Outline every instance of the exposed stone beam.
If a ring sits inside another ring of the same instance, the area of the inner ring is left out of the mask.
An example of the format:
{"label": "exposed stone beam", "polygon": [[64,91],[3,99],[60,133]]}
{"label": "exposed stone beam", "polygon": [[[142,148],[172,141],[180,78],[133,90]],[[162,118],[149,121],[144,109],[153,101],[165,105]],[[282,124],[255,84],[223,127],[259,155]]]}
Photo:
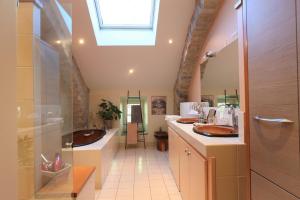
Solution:
{"label": "exposed stone beam", "polygon": [[199,58],[200,52],[205,42],[207,35],[214,20],[216,16],[220,6],[223,2],[223,0],[196,0],[196,4],[195,8],[189,28],[187,35],[184,49],[182,55],[180,67],[178,73],[177,78],[174,89],[174,104],[175,108],[174,109],[175,113],[179,113],[179,108],[180,102],[187,101],[188,95],[188,91],[191,81],[193,72]]}

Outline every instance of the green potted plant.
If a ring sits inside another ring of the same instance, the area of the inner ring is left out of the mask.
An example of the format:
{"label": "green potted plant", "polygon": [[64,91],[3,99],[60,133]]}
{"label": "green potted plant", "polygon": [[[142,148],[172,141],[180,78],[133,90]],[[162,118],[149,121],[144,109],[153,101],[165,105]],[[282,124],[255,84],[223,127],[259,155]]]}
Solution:
{"label": "green potted plant", "polygon": [[99,105],[99,110],[97,113],[98,116],[103,120],[104,126],[106,129],[110,129],[112,128],[112,124],[113,120],[117,120],[120,119],[122,113],[117,106],[116,106],[110,101],[103,99],[102,98],[102,102]]}

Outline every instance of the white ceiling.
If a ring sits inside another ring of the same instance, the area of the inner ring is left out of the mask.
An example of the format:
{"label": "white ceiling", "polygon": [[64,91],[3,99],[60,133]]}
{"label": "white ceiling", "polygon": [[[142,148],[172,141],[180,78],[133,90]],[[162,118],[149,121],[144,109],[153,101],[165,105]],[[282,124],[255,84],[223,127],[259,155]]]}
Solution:
{"label": "white ceiling", "polygon": [[[119,89],[173,89],[180,63],[182,53],[188,28],[195,4],[195,0],[160,0],[160,7],[156,45],[155,47],[143,46],[103,47],[97,46],[86,3],[86,0],[61,0],[65,2],[73,2],[73,53],[78,63],[83,76],[88,86],[92,90]],[[85,45],[78,45],[78,38],[85,38]],[[135,71],[131,76],[127,71],[133,67]],[[169,38],[173,39],[174,43],[170,45],[168,42]]]}

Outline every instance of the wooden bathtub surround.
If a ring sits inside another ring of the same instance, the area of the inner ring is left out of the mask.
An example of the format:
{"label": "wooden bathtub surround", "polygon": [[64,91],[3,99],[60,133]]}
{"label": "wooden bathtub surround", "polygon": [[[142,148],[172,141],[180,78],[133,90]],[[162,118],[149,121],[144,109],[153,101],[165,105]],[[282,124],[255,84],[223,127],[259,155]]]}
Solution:
{"label": "wooden bathtub surround", "polygon": [[[68,144],[72,144],[72,148],[77,147],[88,145],[96,142],[104,137],[106,133],[106,131],[101,129],[87,129],[83,130],[80,130],[63,136],[62,138],[63,148],[67,148],[71,146]],[[72,141],[74,142],[71,142]]]}
{"label": "wooden bathtub surround", "polygon": [[73,168],[73,188],[72,197],[77,197],[78,195],[81,191],[86,183],[93,174],[95,172],[96,168],[97,167],[79,166]]}
{"label": "wooden bathtub surround", "polygon": [[[95,183],[94,174],[96,168],[92,166],[74,166],[70,171],[63,175],[60,175],[56,177],[48,183],[48,184],[41,188],[41,190],[37,192],[36,197],[38,199],[46,199],[65,198],[76,199],[80,194],[89,180],[90,180],[94,183]],[[92,193],[94,190],[94,186],[93,188]]]}

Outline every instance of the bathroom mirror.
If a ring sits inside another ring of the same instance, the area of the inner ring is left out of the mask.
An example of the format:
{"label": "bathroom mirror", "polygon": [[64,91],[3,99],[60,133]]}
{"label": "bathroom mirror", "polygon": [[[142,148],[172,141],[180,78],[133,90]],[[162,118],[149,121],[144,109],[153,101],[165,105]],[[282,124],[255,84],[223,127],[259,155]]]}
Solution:
{"label": "bathroom mirror", "polygon": [[210,107],[229,106],[233,105],[235,107],[239,107],[239,78],[238,55],[238,42],[239,41],[235,40],[224,48],[218,52],[214,52],[210,51],[206,53],[206,59],[201,65],[201,102],[208,102]]}

